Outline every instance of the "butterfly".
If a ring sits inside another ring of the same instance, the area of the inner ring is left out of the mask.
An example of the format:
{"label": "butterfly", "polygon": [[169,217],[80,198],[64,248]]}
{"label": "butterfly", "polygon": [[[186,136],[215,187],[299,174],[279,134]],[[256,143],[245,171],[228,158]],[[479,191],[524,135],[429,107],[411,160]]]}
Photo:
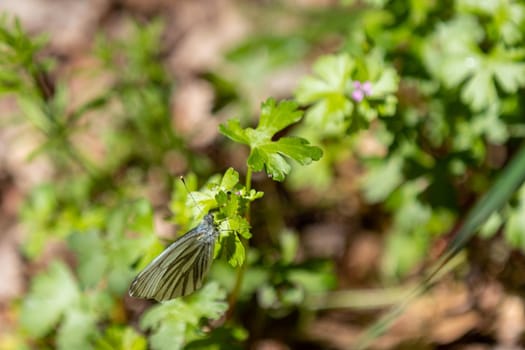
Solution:
{"label": "butterfly", "polygon": [[219,233],[215,224],[213,215],[209,212],[198,225],[176,240],[142,270],[131,283],[128,292],[130,296],[135,297],[163,301],[191,294],[202,286],[203,280],[210,268],[213,259],[214,249]]}

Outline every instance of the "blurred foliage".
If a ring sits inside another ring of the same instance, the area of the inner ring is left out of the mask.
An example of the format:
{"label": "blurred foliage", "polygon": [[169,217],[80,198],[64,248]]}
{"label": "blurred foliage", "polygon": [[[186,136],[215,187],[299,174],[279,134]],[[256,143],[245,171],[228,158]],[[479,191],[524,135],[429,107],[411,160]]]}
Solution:
{"label": "blurred foliage", "polygon": [[[240,316],[245,312],[274,319],[307,312],[307,295],[333,289],[337,281],[330,261],[300,257],[300,236],[281,224],[271,242],[252,244],[252,237],[263,231],[252,227],[251,202],[267,200],[259,190],[252,188],[252,174],[259,171],[295,190],[306,189],[322,197],[341,176],[336,169],[351,158],[358,159],[365,171],[359,182],[365,202],[381,205],[390,218],[380,270],[385,281],[394,281],[412,271],[426,256],[435,237],[449,233],[468,205],[489,187],[502,161],[493,161],[491,150],[502,148],[512,151],[516,140],[523,136],[525,69],[525,5],[518,1],[345,1],[331,9],[299,10],[279,4],[263,4],[253,25],[262,29],[226,53],[224,64],[203,75],[215,88],[215,113],[237,114],[218,128],[237,147],[249,147],[245,169],[227,168],[204,150],[191,150],[184,135],[178,135],[172,126],[170,106],[175,84],[163,65],[161,39],[165,23],[159,19],[143,23],[130,21],[131,35],[123,40],[99,34],[94,50],[100,63],[94,73],[111,72],[111,81],[101,94],[72,109],[69,103],[71,91],[55,70],[58,63],[44,53],[46,38],[27,36],[19,22],[0,17],[0,94],[15,97],[19,111],[9,122],[26,123],[44,137],[30,157],[44,156],[57,168],[55,180],[35,186],[21,208],[20,217],[28,234],[21,248],[29,261],[47,263],[31,277],[29,291],[14,308],[20,324],[17,334],[16,347],[74,349],[223,349],[242,348],[251,332]],[[146,183],[151,176],[170,196],[171,220],[180,234],[189,230],[210,210],[215,210],[220,233],[209,283],[193,295],[152,306],[139,315],[129,310],[133,302],[125,296],[130,280],[160,252],[164,246],[155,234],[156,211],[147,199]],[[513,202],[492,215],[480,231],[487,238],[501,232],[511,247],[525,250],[523,213],[525,197],[523,187]],[[273,78],[274,72],[298,65],[311,66],[311,72],[300,78],[288,100],[267,99],[261,105],[257,124],[251,118],[259,87]],[[74,137],[91,125],[97,130],[92,141],[104,150],[103,156],[92,153]],[[166,164],[175,157],[193,171],[182,184]],[[292,24],[280,31],[266,23],[285,18]],[[56,259],[47,262],[54,247],[62,247]],[[223,323],[227,309],[237,311]],[[361,147],[372,139],[374,148]]]}
{"label": "blurred foliage", "polygon": [[217,283],[210,283],[203,288],[198,292],[185,299],[175,299],[155,306],[149,309],[143,316],[141,320],[141,327],[145,329],[151,329],[152,331],[150,338],[152,349],[174,349],[183,347],[185,343],[203,337],[199,325],[200,320],[204,317],[214,319],[219,318],[226,310],[228,306],[224,300],[226,295],[225,291],[219,289]]}
{"label": "blurred foliage", "polygon": [[[490,150],[513,142],[513,138],[523,137],[523,108],[524,46],[523,30],[525,26],[524,5],[517,1],[487,1],[482,3],[458,0],[445,3],[430,1],[416,1],[408,3],[401,1],[367,2],[371,7],[359,5],[352,1],[342,2],[348,6],[332,10],[308,11],[303,18],[312,21],[288,30],[288,45],[295,45],[300,37],[309,49],[327,37],[322,35],[314,39],[307,35],[305,28],[330,21],[330,40],[337,42],[340,53],[321,56],[313,63],[311,75],[301,79],[295,91],[295,99],[305,110],[305,122],[293,129],[293,133],[323,148],[323,158],[307,167],[310,177],[292,171],[289,185],[295,188],[315,188],[322,194],[331,187],[337,175],[334,170],[352,156],[357,157],[367,169],[361,181],[364,197],[370,204],[386,202],[385,208],[394,219],[387,235],[386,251],[382,262],[384,276],[390,279],[403,276],[416,266],[426,254],[434,236],[450,232],[467,198],[478,196],[492,180],[496,166],[489,162]],[[266,56],[286,54],[286,36],[282,35],[277,46],[269,46],[267,33],[250,39],[250,47],[265,48]],[[364,151],[360,146],[374,139],[374,149]],[[515,209],[509,209],[498,222],[505,222]],[[235,63],[239,63],[239,52],[235,51]],[[268,60],[285,64],[285,59]],[[342,23],[336,18],[346,18],[347,22]],[[362,89],[369,83],[368,92]]]}
{"label": "blurred foliage", "polygon": [[[96,52],[100,60],[99,72],[111,71],[116,77],[100,95],[73,110],[68,105],[68,87],[59,80],[49,80],[49,87],[40,85],[36,75],[51,76],[53,63],[41,62],[39,56],[46,42],[31,40],[17,22],[11,22],[5,18],[2,23],[6,55],[2,67],[6,73],[2,92],[16,96],[21,115],[46,137],[32,156],[48,157],[62,172],[58,179],[36,186],[21,208],[20,216],[28,235],[21,248],[30,261],[46,260],[46,250],[53,245],[63,246],[76,262],[69,267],[59,256],[31,279],[29,291],[16,311],[20,316],[19,343],[41,348],[84,349],[133,348],[174,349],[187,345],[191,348],[230,348],[233,343],[242,344],[248,335],[241,325],[228,324],[208,332],[201,330],[205,319],[219,319],[228,307],[225,290],[212,281],[191,297],[171,301],[151,308],[140,317],[139,330],[129,326],[134,320],[126,316],[127,302],[124,296],[133,277],[162,250],[163,246],[154,233],[154,212],[141,185],[153,169],[167,188],[173,188],[171,204],[173,221],[182,233],[192,228],[207,211],[214,210],[220,234],[215,256],[232,267],[222,276],[240,280],[229,285],[230,290],[243,280],[233,268],[244,264],[250,238],[249,203],[262,197],[263,193],[252,188],[250,179],[243,185],[239,183],[239,173],[231,168],[222,174],[209,175],[211,160],[204,154],[189,151],[183,138],[176,134],[171,124],[170,103],[173,83],[159,60],[160,40],[163,24],[156,20],[145,26],[132,23],[133,40],[115,40],[102,35],[97,39]],[[305,164],[321,157],[320,151],[303,139],[285,137],[275,143],[272,139],[276,133],[291,123],[298,122],[302,116],[294,103],[269,101],[263,105],[260,127],[247,138],[259,153],[248,160],[248,167],[254,171],[272,169],[282,181],[290,168],[281,154]],[[95,140],[109,151],[108,156],[96,161],[88,150],[75,147],[74,134],[82,131],[86,122],[95,124],[108,112],[112,122],[104,124]],[[313,288],[318,276],[332,276],[329,264],[321,269],[296,269],[280,283],[290,280],[296,289]],[[189,175],[184,183],[173,178],[164,167],[165,158],[175,153],[197,172]],[[276,267],[255,261],[245,274],[248,282],[261,273],[268,277]],[[302,294],[292,299],[283,295],[287,309],[301,307]],[[256,285],[251,294],[269,287]],[[331,288],[333,281],[314,288]],[[289,258],[277,271],[294,262]],[[13,68],[23,74],[7,75]],[[117,109],[107,109],[111,105],[118,105]],[[23,93],[31,88],[34,94]],[[204,183],[199,191],[198,182]]]}

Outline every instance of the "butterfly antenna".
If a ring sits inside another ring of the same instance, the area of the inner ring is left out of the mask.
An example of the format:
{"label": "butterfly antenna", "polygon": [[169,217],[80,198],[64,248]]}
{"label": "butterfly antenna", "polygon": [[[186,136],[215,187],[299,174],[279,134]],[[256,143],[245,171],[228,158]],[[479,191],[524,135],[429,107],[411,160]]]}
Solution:
{"label": "butterfly antenna", "polygon": [[188,187],[185,181],[184,176],[183,177],[181,174],[180,179],[184,186],[187,191],[188,194],[191,198],[195,204],[196,206],[202,214],[204,214],[202,210],[197,202],[191,193],[191,192]]}

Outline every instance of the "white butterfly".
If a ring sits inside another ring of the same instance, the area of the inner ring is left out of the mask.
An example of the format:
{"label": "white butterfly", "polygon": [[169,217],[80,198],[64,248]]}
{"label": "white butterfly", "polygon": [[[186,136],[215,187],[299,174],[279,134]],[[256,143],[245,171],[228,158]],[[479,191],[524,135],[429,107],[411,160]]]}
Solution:
{"label": "white butterfly", "polygon": [[209,270],[213,259],[214,249],[219,233],[215,225],[213,215],[208,213],[197,227],[192,229],[176,240],[169,246],[137,275],[129,287],[129,296],[162,301],[190,294],[201,287],[205,276]]}

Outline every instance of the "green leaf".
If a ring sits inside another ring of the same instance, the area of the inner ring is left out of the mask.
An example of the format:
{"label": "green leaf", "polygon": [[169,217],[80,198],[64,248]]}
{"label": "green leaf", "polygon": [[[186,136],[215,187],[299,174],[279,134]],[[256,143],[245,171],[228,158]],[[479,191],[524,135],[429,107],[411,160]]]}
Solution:
{"label": "green leaf", "polygon": [[105,273],[109,262],[105,250],[105,243],[102,239],[99,232],[93,231],[85,233],[74,233],[69,239],[69,244],[72,250],[76,252],[79,264],[77,269],[80,281],[84,287],[94,287],[101,280]]}
{"label": "green leaf", "polygon": [[243,217],[236,215],[238,216],[232,216],[225,219],[221,224],[220,229],[229,230],[234,232],[238,234],[247,239],[251,238],[250,225],[247,220]]}
{"label": "green leaf", "polygon": [[374,97],[382,97],[390,94],[394,94],[397,91],[398,87],[399,78],[394,68],[385,68],[382,72],[378,79],[374,82],[372,91],[371,96]]}
{"label": "green leaf", "polygon": [[383,160],[382,163],[370,168],[364,179],[362,184],[365,198],[370,203],[377,203],[382,201],[388,197],[392,191],[394,191],[401,183],[403,179],[402,170],[403,162],[403,158],[399,156],[393,156],[385,162]]}
{"label": "green leaf", "polygon": [[228,168],[224,175],[223,176],[220,185],[221,188],[225,190],[232,190],[239,182],[239,173],[232,168]]}
{"label": "green leaf", "polygon": [[462,0],[455,3],[458,11],[459,12],[474,13],[480,16],[485,20],[489,21],[489,26],[492,30],[488,33],[495,36],[495,41],[503,40],[506,44],[510,45],[518,43],[523,37],[523,32],[520,28],[525,19],[525,4],[515,1],[504,1],[492,0],[488,1]]}
{"label": "green leaf", "polygon": [[277,141],[263,145],[259,148],[268,153],[279,153],[293,159],[302,165],[309,165],[313,160],[318,160],[322,157],[323,153],[321,149],[314,146],[310,146],[308,141],[299,137],[283,137]]}
{"label": "green leaf", "polygon": [[245,133],[245,130],[241,126],[239,120],[229,119],[226,123],[226,125],[223,124],[219,125],[219,131],[224,135],[236,142],[249,145],[250,143],[248,138]]}
{"label": "green leaf", "polygon": [[242,188],[240,192],[241,197],[245,198],[249,201],[251,202],[264,196],[264,192],[260,191],[257,191],[251,188],[249,192],[246,192],[246,188]]}
{"label": "green leaf", "polygon": [[232,267],[236,267],[242,265],[245,259],[245,248],[242,242],[236,234],[230,233],[225,233],[221,235],[220,244],[220,248],[217,255],[225,258]]}
{"label": "green leaf", "polygon": [[345,117],[351,113],[353,104],[347,96],[347,86],[350,80],[350,76],[354,69],[355,64],[348,54],[334,55],[324,56],[318,59],[314,65],[313,69],[315,76],[311,77],[307,77],[302,80],[295,94],[297,101],[302,105],[314,104],[307,112],[307,121],[315,125],[327,125],[332,124],[334,129],[339,129]]}
{"label": "green leaf", "polygon": [[520,50],[508,51],[498,46],[491,55],[495,58],[490,61],[492,71],[495,79],[506,93],[516,93],[519,87],[525,86],[525,64],[523,61],[525,54],[525,49]]}
{"label": "green leaf", "polygon": [[227,218],[231,218],[235,217],[239,215],[240,204],[240,200],[239,196],[235,195],[230,195],[222,191],[216,195],[217,203],[220,208],[221,213],[225,215]]}
{"label": "green leaf", "polygon": [[289,172],[291,168],[286,158],[291,158],[303,165],[308,164],[314,160],[319,160],[322,156],[322,150],[317,147],[309,145],[308,141],[304,139],[296,137],[283,137],[276,141],[272,141],[275,134],[290,125],[300,120],[302,116],[302,112],[297,109],[297,103],[290,101],[281,101],[278,105],[274,99],[269,99],[261,105],[261,115],[257,129],[250,128],[242,129],[238,121],[228,121],[226,125],[221,125],[220,131],[226,136],[235,141],[249,145],[251,150],[247,163],[253,170],[258,171],[265,170],[270,177],[277,181],[283,181],[285,177]]}
{"label": "green leaf", "polygon": [[224,290],[220,289],[217,283],[208,283],[199,291],[186,298],[175,299],[155,306],[149,309],[142,317],[140,324],[142,329],[151,331],[149,338],[152,350],[173,350],[182,349],[185,343],[205,337],[200,326],[200,322],[201,318],[215,319],[219,318],[227,309],[227,303],[225,302],[226,294]]}
{"label": "green leaf", "polygon": [[96,315],[86,310],[83,310],[79,308],[72,308],[67,311],[58,331],[57,338],[57,345],[59,350],[77,349],[82,350],[89,350],[93,348],[91,344],[91,339],[93,339],[97,331],[96,320],[97,322]]}
{"label": "green leaf", "polygon": [[248,164],[256,171],[260,171],[264,169],[270,177],[277,181],[283,181],[285,177],[289,172],[292,167],[286,162],[285,158],[278,153],[271,153],[265,152],[259,148],[252,149],[252,151],[248,159]]}
{"label": "green leaf", "polygon": [[97,339],[96,344],[96,350],[147,350],[147,343],[145,338],[139,334],[132,328],[128,326],[124,327],[113,325],[105,330],[104,337]]}
{"label": "green leaf", "polygon": [[480,111],[498,102],[499,98],[495,82],[497,81],[504,92],[515,93],[519,87],[525,86],[525,65],[523,61],[525,53],[523,49],[509,49],[501,45],[496,45],[486,54],[480,47],[486,33],[473,16],[459,16],[451,21],[439,25],[436,31],[426,40],[423,50],[423,56],[428,70],[448,87],[455,87],[464,82],[461,94],[462,100],[466,103],[475,111]]}
{"label": "green leaf", "polygon": [[[185,323],[172,317],[166,317],[158,321],[157,325],[153,326],[151,318],[161,316],[155,314],[154,311],[151,311],[143,317],[141,324],[143,328],[152,328],[153,330],[149,338],[152,350],[173,350],[182,349],[185,342],[185,336],[187,331],[187,327]],[[179,314],[185,309],[182,309],[173,314]],[[190,310],[185,310],[188,312],[193,312]]]}
{"label": "green leaf", "polygon": [[506,125],[500,116],[499,104],[493,104],[482,112],[473,116],[469,126],[477,135],[485,135],[488,141],[494,144],[502,144],[507,141],[509,134]]}
{"label": "green leaf", "polygon": [[338,95],[345,98],[345,91],[347,82],[351,73],[354,68],[354,63],[348,54],[342,54],[340,55],[330,55],[319,58],[314,65],[313,70],[316,77],[307,77],[301,82],[296,94],[296,98],[300,104],[310,104],[331,96]]}
{"label": "green leaf", "polygon": [[250,227],[249,223],[245,218],[236,214],[234,215],[230,215],[221,221],[219,228],[220,236],[219,243],[215,247],[214,256],[225,258],[231,266],[235,267],[243,264],[245,259],[245,248],[240,236],[246,239],[251,238]]}
{"label": "green leaf", "polygon": [[38,275],[33,279],[29,293],[23,301],[21,312],[21,324],[31,337],[42,337],[53,329],[59,321],[63,313],[78,301],[80,294],[79,288],[69,270],[62,262],[55,261],[51,264],[46,272]]}
{"label": "green leaf", "polygon": [[[473,72],[478,69],[480,64],[479,51],[476,44],[481,41],[484,34],[482,29],[476,20],[470,16],[460,16],[448,22],[440,23],[437,27],[435,31],[424,43],[422,50],[423,60],[427,68],[432,74],[440,79],[446,86],[451,87],[457,86]],[[454,41],[449,39],[454,37]]]}
{"label": "green leaf", "polygon": [[462,90],[461,96],[464,101],[471,106],[473,110],[478,111],[496,102],[498,98],[495,86],[492,79],[492,75],[488,66],[482,67],[469,78]]}
{"label": "green leaf", "polygon": [[260,119],[257,130],[264,133],[267,133],[272,136],[279,131],[294,123],[298,122],[302,118],[303,112],[297,109],[298,107],[297,103],[290,100],[281,102],[277,105],[275,99],[269,99],[262,103]]}

